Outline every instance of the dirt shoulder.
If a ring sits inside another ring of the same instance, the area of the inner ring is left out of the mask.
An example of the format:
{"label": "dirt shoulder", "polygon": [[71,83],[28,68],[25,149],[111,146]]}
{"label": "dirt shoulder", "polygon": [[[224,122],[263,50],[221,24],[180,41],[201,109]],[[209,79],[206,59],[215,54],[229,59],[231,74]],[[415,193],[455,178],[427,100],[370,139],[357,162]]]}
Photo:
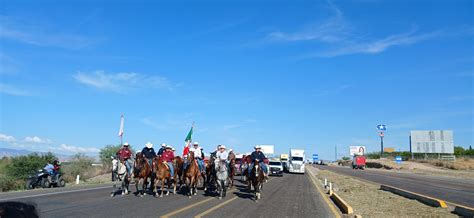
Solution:
{"label": "dirt shoulder", "polygon": [[313,167],[308,167],[318,179],[322,181],[326,178],[333,183],[333,190],[344,199],[347,203],[353,207],[354,213],[363,217],[446,217],[458,217],[454,214],[450,213],[447,209],[431,207],[417,201],[409,199],[384,191],[380,190],[380,185],[364,181],[348,176],[342,175],[325,170],[321,170]]}
{"label": "dirt shoulder", "polygon": [[[392,160],[385,159],[377,160],[372,159],[368,159],[367,162],[370,163],[378,163],[383,166],[380,170],[396,172],[402,172],[419,174],[428,175],[433,175],[446,177],[469,178],[474,178],[474,170],[469,168],[474,162],[474,160],[467,160],[461,159],[454,162],[438,161],[427,162],[405,161],[399,164]],[[461,168],[461,166],[465,167],[461,169],[456,169],[448,168],[446,167]]]}

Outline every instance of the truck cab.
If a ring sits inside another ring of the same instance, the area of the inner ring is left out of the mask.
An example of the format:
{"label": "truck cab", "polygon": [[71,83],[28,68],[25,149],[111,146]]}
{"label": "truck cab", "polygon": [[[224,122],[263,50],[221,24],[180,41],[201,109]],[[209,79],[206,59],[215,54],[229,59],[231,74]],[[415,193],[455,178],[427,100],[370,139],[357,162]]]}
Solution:
{"label": "truck cab", "polygon": [[290,152],[288,164],[288,171],[291,173],[300,173],[304,174],[305,173],[305,169],[304,158],[305,157],[304,150],[302,149],[290,149]]}

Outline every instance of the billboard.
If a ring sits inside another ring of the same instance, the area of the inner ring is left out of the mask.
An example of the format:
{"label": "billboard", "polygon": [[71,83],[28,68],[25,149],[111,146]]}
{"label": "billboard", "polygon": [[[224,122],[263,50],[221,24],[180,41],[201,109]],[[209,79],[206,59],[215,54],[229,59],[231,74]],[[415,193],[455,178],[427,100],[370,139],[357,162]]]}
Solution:
{"label": "billboard", "polygon": [[413,153],[446,153],[450,154],[454,153],[453,130],[442,130],[420,131],[416,130],[410,132],[410,148]]}
{"label": "billboard", "polygon": [[350,156],[353,156],[354,154],[359,155],[364,155],[365,153],[365,146],[350,146]]}
{"label": "billboard", "polygon": [[273,155],[274,153],[274,145],[261,145],[260,144],[262,153],[264,153],[266,155]]}

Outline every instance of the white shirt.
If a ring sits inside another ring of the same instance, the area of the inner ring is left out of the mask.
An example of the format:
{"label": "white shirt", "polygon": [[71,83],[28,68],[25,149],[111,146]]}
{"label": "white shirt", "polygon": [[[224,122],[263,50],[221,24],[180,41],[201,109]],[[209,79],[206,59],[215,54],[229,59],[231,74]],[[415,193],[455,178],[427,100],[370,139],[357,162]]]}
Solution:
{"label": "white shirt", "polygon": [[192,147],[191,149],[190,147],[190,152],[191,150],[194,154],[194,157],[197,158],[201,159],[202,155],[201,149],[200,147],[194,148],[196,147]]}
{"label": "white shirt", "polygon": [[226,160],[228,159],[228,155],[227,151],[222,152],[218,151],[220,152],[217,152],[217,158],[221,160]]}

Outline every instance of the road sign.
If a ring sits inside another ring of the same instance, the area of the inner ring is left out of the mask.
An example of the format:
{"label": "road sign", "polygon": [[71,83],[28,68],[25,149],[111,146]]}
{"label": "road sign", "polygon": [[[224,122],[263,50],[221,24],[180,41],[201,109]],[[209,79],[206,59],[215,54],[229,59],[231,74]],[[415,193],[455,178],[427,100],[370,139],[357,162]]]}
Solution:
{"label": "road sign", "polygon": [[377,129],[381,131],[386,131],[386,125],[380,124],[381,125],[377,125]]}
{"label": "road sign", "polygon": [[402,160],[402,157],[401,156],[397,156],[396,155],[395,160],[397,164],[401,164]]}
{"label": "road sign", "polygon": [[312,155],[313,161],[317,161],[319,159],[318,154],[314,154]]}

